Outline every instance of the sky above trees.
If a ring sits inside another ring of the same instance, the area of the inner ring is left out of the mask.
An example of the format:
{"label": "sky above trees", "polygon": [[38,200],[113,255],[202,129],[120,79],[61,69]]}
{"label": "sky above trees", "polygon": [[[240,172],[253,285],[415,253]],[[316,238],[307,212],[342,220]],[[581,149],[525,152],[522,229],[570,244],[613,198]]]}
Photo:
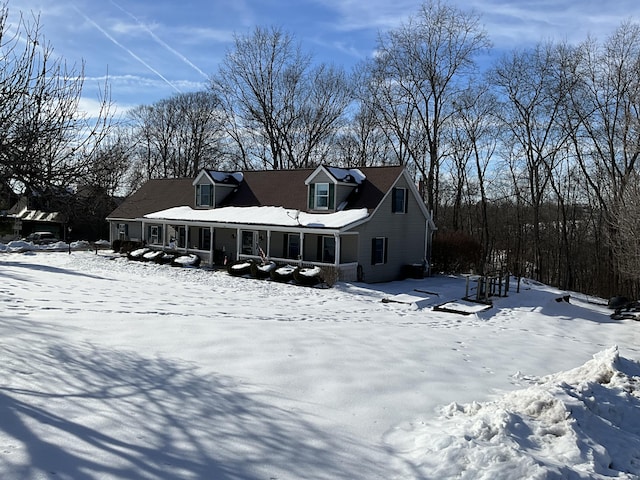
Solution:
{"label": "sky above trees", "polygon": [[[417,12],[422,0],[371,0],[367,2],[336,0],[236,0],[230,1],[184,0],[177,3],[172,0],[108,0],[104,2],[89,0],[60,0],[44,3],[40,0],[9,0],[10,24],[16,24],[21,13],[27,21],[38,15],[42,32],[57,54],[70,64],[84,65],[85,81],[82,107],[89,112],[99,105],[98,98],[107,74],[111,85],[111,96],[120,112],[141,104],[150,104],[174,94],[202,89],[233,43],[233,34],[245,35],[256,26],[277,26],[294,35],[305,51],[321,62],[334,63],[348,70],[359,61],[372,56],[375,51],[378,33],[394,28]],[[602,40],[625,20],[640,21],[640,4],[635,0],[619,0],[604,7],[600,0],[524,0],[517,2],[506,0],[449,0],[448,3],[462,9],[473,9],[480,14],[494,47],[493,55],[546,40],[579,42],[591,35]]]}

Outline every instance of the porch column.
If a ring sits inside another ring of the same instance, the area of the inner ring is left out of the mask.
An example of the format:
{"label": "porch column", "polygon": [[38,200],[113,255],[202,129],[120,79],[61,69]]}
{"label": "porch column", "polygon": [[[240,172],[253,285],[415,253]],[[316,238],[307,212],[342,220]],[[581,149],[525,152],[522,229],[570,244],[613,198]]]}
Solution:
{"label": "porch column", "polygon": [[141,240],[143,244],[143,245],[147,243],[146,226],[145,222],[143,220],[141,223]]}
{"label": "porch column", "polygon": [[167,229],[167,224],[163,222],[162,225],[162,249],[164,250],[167,244],[167,233],[168,227]]}
{"label": "porch column", "polygon": [[188,225],[184,225],[185,231],[185,248],[188,253],[189,247],[189,227]]}
{"label": "porch column", "polygon": [[341,245],[341,238],[339,234],[335,232],[334,237],[335,239],[334,264],[336,268],[340,265]]}
{"label": "porch column", "polygon": [[239,256],[241,251],[241,232],[240,228],[237,228],[236,231],[236,260],[239,260]]}
{"label": "porch column", "polygon": [[271,236],[271,230],[267,230],[266,234],[267,236],[266,247],[266,251],[265,253],[267,258],[270,258],[271,256],[270,252]]}
{"label": "porch column", "polygon": [[214,264],[214,257],[215,245],[214,238],[215,240],[214,234],[215,230],[213,226],[210,226],[210,253],[209,251],[210,256],[209,261],[209,265],[212,267]]}
{"label": "porch column", "polygon": [[305,235],[304,232],[300,232],[299,237],[300,235],[300,248],[299,263],[302,264],[302,262],[304,259],[304,239]]}

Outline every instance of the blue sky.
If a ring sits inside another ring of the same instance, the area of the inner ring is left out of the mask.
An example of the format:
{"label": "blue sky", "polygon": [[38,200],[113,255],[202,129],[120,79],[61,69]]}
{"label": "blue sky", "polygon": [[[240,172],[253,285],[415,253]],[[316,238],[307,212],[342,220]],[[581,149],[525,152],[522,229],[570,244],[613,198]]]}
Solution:
{"label": "blue sky", "polygon": [[[149,104],[176,93],[203,89],[208,76],[216,71],[221,58],[230,47],[234,33],[243,34],[258,26],[278,26],[291,33],[316,60],[335,63],[349,69],[358,61],[373,54],[378,33],[393,28],[418,10],[422,0],[101,0],[9,0],[10,23],[14,24],[21,11],[30,19],[31,12],[39,15],[42,31],[56,53],[70,64],[85,62],[84,108],[90,110],[108,73],[112,98],[120,112],[139,104]],[[590,34],[602,40],[624,20],[640,21],[640,3],[636,0],[475,0],[449,0],[451,4],[480,13],[496,51],[534,44],[548,39],[581,41]]]}

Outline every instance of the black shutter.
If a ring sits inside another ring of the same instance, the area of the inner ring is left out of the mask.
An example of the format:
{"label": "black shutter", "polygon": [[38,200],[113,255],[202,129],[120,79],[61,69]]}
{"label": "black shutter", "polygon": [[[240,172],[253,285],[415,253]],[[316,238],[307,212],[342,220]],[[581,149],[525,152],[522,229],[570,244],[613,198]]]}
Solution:
{"label": "black shutter", "polygon": [[309,210],[313,210],[315,205],[314,206],[315,202],[314,195],[315,197],[315,184],[310,184],[309,187],[309,193],[308,206]]}
{"label": "black shutter", "polygon": [[404,213],[407,213],[408,211],[408,189],[404,189]]}
{"label": "black shutter", "polygon": [[385,264],[387,263],[388,255],[388,239],[386,236],[384,239],[383,249],[384,248],[383,253],[384,251],[384,256],[383,263]]}
{"label": "black shutter", "polygon": [[392,190],[392,211],[394,214],[397,210],[396,191],[397,189],[394,187]]}
{"label": "black shutter", "polygon": [[371,264],[374,265],[375,265],[376,255],[376,238],[372,238],[371,247]]}
{"label": "black shutter", "polygon": [[335,207],[335,186],[333,183],[329,183],[329,191],[328,208],[332,211]]}

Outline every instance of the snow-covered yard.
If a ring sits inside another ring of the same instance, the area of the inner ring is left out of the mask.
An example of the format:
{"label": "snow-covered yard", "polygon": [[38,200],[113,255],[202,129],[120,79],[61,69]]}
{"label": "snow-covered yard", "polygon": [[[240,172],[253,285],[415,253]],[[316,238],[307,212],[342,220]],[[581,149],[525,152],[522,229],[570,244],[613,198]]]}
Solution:
{"label": "snow-covered yard", "polygon": [[[462,298],[466,284],[461,278],[439,277],[377,285],[339,284],[330,289],[316,289],[230,276],[226,272],[172,267],[131,261],[103,252],[0,253],[0,479],[312,479],[535,478],[637,478],[640,474],[640,364],[640,322],[610,320],[610,311],[595,300],[572,294],[569,302],[555,300],[566,293],[528,282],[496,301],[493,308],[466,316],[435,311],[429,306]],[[432,292],[417,305],[381,301],[397,294],[415,295],[416,289]]]}

